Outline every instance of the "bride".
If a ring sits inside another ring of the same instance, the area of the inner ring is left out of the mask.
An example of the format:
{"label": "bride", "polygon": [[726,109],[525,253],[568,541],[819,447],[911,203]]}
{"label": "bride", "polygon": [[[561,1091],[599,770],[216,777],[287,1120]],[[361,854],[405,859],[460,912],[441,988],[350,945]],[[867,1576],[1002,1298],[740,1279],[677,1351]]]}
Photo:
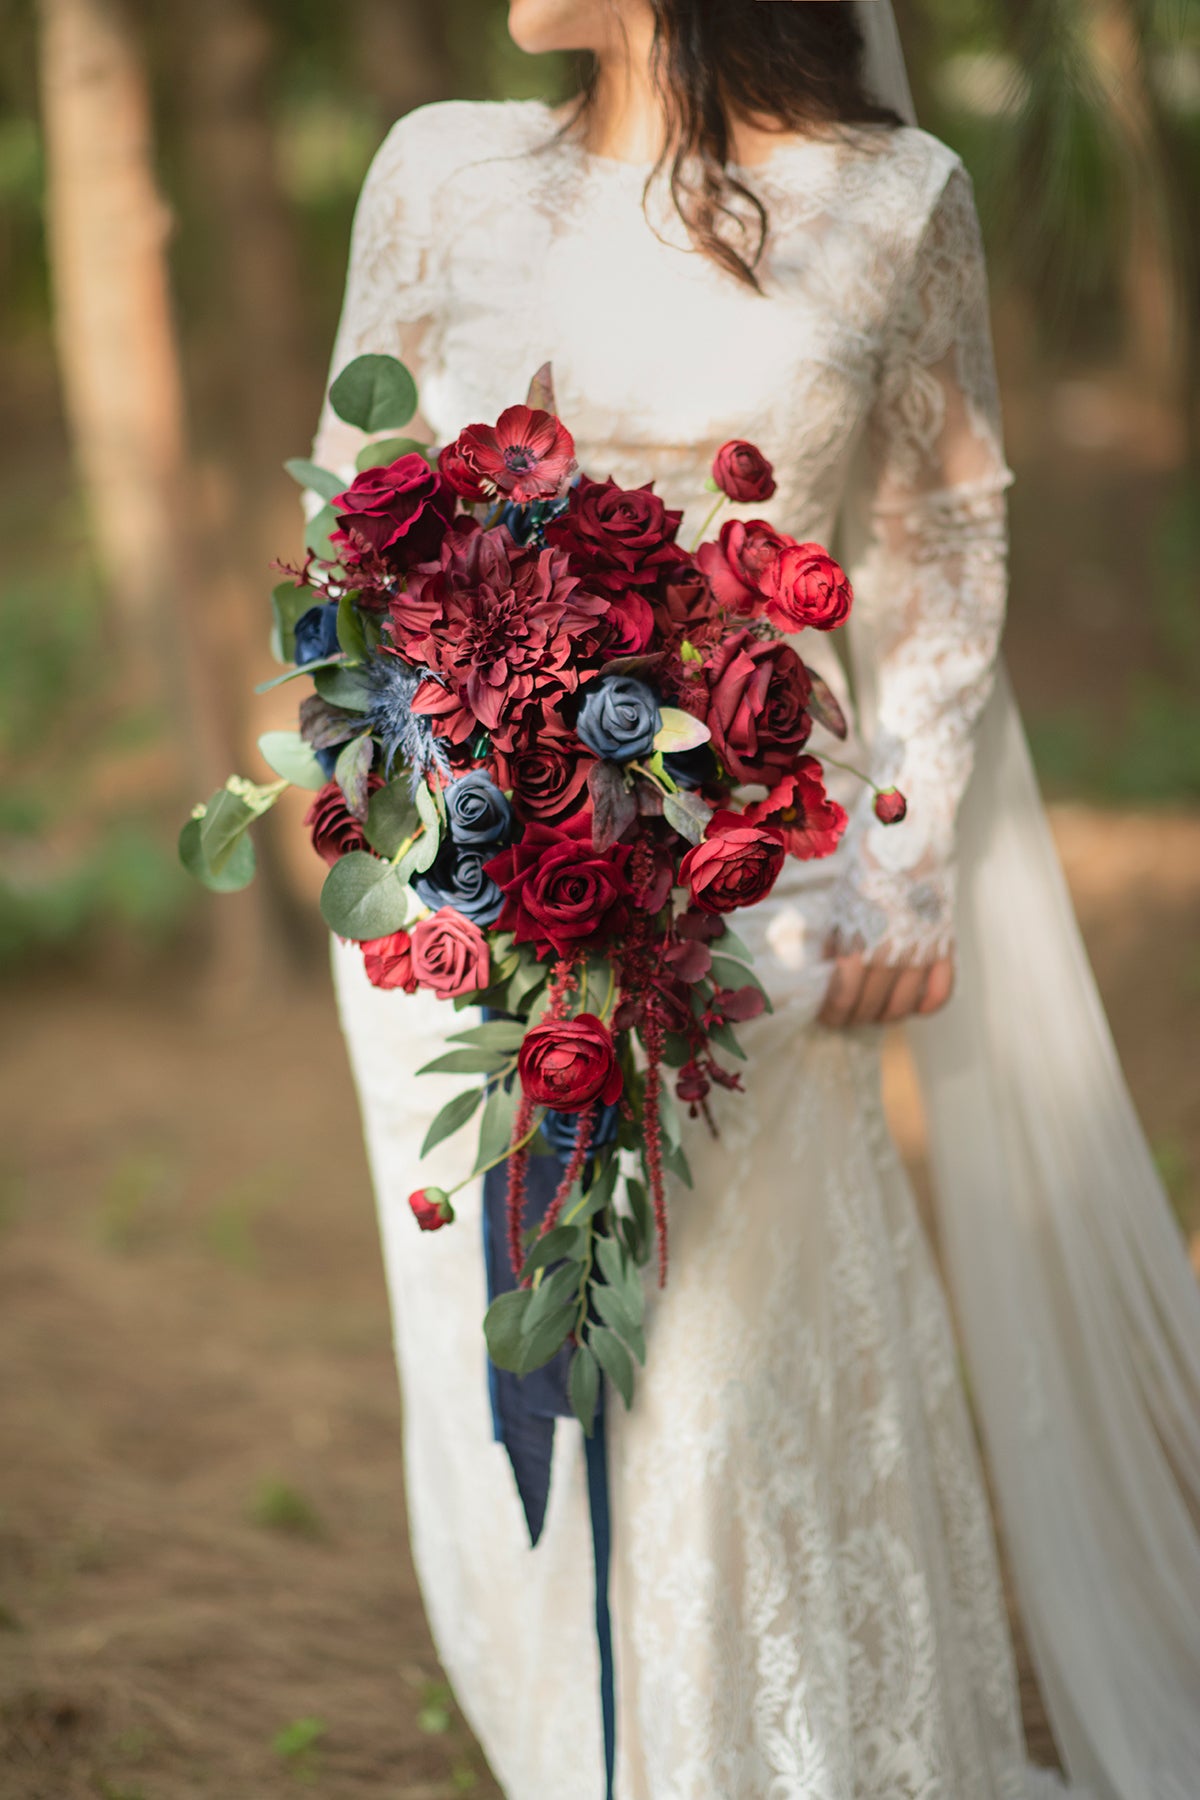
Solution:
{"label": "bride", "polygon": [[[525,51],[588,51],[591,71],[577,103],[558,113],[537,102],[431,105],[399,121],[374,160],[359,206],[334,368],[369,350],[400,355],[417,373],[431,442],[518,400],[546,360],[585,470],[633,486],[649,477],[695,533],[714,449],[752,435],[777,466],[773,524],[839,546],[857,590],[847,658],[803,644],[854,720],[846,758],[908,794],[909,818],[886,832],[855,788],[831,784],[853,817],[833,858],[800,864],[740,923],[775,1009],[745,1029],[747,1090],[720,1110],[721,1136],[685,1124],[697,1187],[672,1193],[673,1278],[647,1305],[651,1352],[631,1410],[607,1408],[615,1709],[602,1707],[584,1452],[577,1426],[561,1419],[545,1532],[533,1550],[488,1409],[479,1183],[464,1190],[456,1231],[421,1237],[405,1202],[420,1180],[456,1180],[452,1146],[422,1169],[419,1145],[456,1078],[414,1076],[448,1029],[441,1003],[370,987],[356,945],[335,945],[335,973],[376,1183],[402,1388],[412,1546],[434,1637],[459,1699],[509,1800],[601,1800],[606,1780],[620,1800],[1024,1800],[1056,1779],[1027,1768],[1009,1630],[971,1411],[982,1428],[1026,1631],[1070,1783],[1099,1800],[1185,1800],[1200,1789],[1200,1305],[1124,1084],[1066,896],[998,650],[1005,603],[1006,487],[979,233],[969,177],[956,153],[914,125],[888,0],[509,0],[509,29]],[[944,1254],[969,1377],[969,1402],[946,1302],[880,1102],[880,1022],[907,1020],[923,1083]],[[315,459],[351,470],[359,441],[326,410]]]}

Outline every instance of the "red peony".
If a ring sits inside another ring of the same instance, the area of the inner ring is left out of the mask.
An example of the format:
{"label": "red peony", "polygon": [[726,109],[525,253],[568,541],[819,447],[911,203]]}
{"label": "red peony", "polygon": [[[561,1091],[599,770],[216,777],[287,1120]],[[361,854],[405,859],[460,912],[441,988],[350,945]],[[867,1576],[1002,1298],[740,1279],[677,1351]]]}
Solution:
{"label": "red peony", "polygon": [[441,1188],[429,1187],[414,1191],[409,1197],[409,1205],[422,1231],[437,1230],[454,1220],[455,1214],[448,1195]]}
{"label": "red peony", "polygon": [[771,827],[746,823],[742,815],[728,811],[717,811],[708,824],[704,841],[687,852],[680,867],[680,881],[690,889],[692,904],[711,913],[728,913],[759,902],[771,891],[785,862],[786,852],[781,833]]}
{"label": "red peony", "polygon": [[408,993],[416,992],[418,982],[413,972],[412,941],[408,933],[402,929],[382,938],[363,942],[361,946],[363,952],[365,972],[372,985],[385,989],[399,988]]}
{"label": "red peony", "polygon": [[730,636],[704,663],[709,692],[706,716],[714,748],[734,781],[776,781],[791,769],[810,734],[812,721],[806,707],[811,686],[803,664],[793,648],[777,640],[758,640],[745,630]]}
{"label": "red peony", "polygon": [[737,504],[761,503],[771,498],[777,489],[771,464],[756,446],[744,440],[734,440],[725,444],[717,453],[712,470],[713,479],[719,490]]}
{"label": "red peony", "polygon": [[525,719],[534,731],[542,712],[578,686],[580,669],[608,643],[607,600],[581,592],[561,550],[518,546],[504,527],[485,531],[457,526],[446,536],[439,561],[412,571],[406,592],[395,597],[390,606],[392,639],[406,660],[438,672],[450,697],[443,701],[424,690],[415,709],[447,719],[441,728],[458,742],[471,735],[461,716],[464,708],[504,748],[511,746]]}
{"label": "red peony", "polygon": [[420,454],[410,451],[388,466],[369,469],[360,473],[350,487],[331,501],[339,526],[330,539],[338,547],[342,562],[351,569],[364,560],[380,559],[400,570],[436,555],[454,512],[454,495]]}
{"label": "red peony", "polygon": [[516,940],[536,943],[540,957],[552,949],[561,956],[601,936],[620,923],[631,890],[624,871],[631,849],[621,845],[601,854],[592,846],[590,814],[580,811],[557,826],[529,823],[521,840],[483,865],[505,894],[505,906],[496,923],[499,930],[513,929]]}
{"label": "red peony", "polygon": [[573,437],[553,414],[517,404],[504,410],[495,426],[471,425],[461,433],[455,446],[460,465],[470,472],[487,495],[501,495],[519,504],[554,499],[563,492],[576,466]]}
{"label": "red peony", "polygon": [[763,576],[763,591],[766,597],[765,615],[783,631],[796,632],[806,627],[827,631],[842,624],[851,610],[852,592],[846,574],[818,543],[788,544]]}
{"label": "red peony", "polygon": [[445,999],[487,988],[490,976],[489,952],[486,939],[478,926],[451,907],[444,907],[416,924],[412,933],[412,974],[420,986]]}
{"label": "red peony", "polygon": [[888,825],[900,822],[907,816],[907,802],[905,797],[895,786],[878,791],[874,801],[874,811],[876,816],[883,824]]}
{"label": "red peony", "polygon": [[573,1019],[549,1022],[532,1028],[525,1036],[518,1055],[518,1070],[526,1098],[535,1105],[545,1105],[557,1111],[577,1111],[598,1101],[606,1105],[614,1104],[621,1094],[623,1082],[612,1035],[601,1019],[585,1012]]}
{"label": "red peony", "polygon": [[545,528],[546,541],[569,552],[589,585],[620,596],[632,588],[654,588],[666,571],[686,560],[675,542],[683,512],[668,510],[649,483],[633,491],[620,488],[611,478],[601,484],[584,477],[572,488],[568,510]]}
{"label": "red peony", "polygon": [[833,852],[846,828],[848,815],[839,803],[830,799],[825,790],[820,762],[810,756],[803,756],[792,772],[784,776],[763,801],[747,805],[742,816],[749,823],[765,823],[781,831],[787,852],[803,860],[821,858]]}
{"label": "red peony", "polygon": [[513,809],[520,819],[552,823],[579,809],[586,799],[588,775],[595,759],[577,739],[558,740],[539,737],[533,744],[494,755],[497,785],[511,791]]}
{"label": "red peony", "polygon": [[[303,823],[310,828],[313,847],[330,868],[346,853],[369,849],[362,824],[349,812],[343,792],[336,781],[330,780],[316,793],[304,817]],[[382,776],[372,773],[368,778],[368,795],[384,785]]]}
{"label": "red peony", "polygon": [[730,520],[722,527],[719,542],[702,544],[696,558],[711,584],[716,600],[729,611],[749,617],[761,609],[764,601],[764,584],[782,552],[793,542],[763,520]]}

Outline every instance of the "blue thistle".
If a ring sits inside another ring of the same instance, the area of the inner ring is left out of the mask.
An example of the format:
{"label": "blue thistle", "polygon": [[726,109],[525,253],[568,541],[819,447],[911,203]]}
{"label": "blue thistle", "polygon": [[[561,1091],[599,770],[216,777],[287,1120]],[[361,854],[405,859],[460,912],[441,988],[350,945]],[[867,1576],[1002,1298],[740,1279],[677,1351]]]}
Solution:
{"label": "blue thistle", "polygon": [[372,694],[367,720],[382,749],[384,771],[389,777],[397,757],[410,770],[414,789],[430,768],[435,768],[448,779],[451,773],[449,760],[428,719],[411,711],[411,704],[423,676],[396,656],[377,654],[366,665]]}

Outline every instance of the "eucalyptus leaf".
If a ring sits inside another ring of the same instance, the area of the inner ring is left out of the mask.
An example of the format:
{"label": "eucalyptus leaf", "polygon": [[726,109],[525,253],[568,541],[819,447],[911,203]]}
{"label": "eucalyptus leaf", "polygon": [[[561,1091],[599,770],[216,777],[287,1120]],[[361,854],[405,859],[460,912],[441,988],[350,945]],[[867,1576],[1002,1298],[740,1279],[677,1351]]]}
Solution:
{"label": "eucalyptus leaf", "polygon": [[318,671],[314,677],[314,689],[329,705],[364,714],[371,706],[372,692],[369,681],[363,672],[348,667],[343,659],[338,658],[335,666],[309,664],[309,668],[317,667]]}
{"label": "eucalyptus leaf", "polygon": [[697,748],[711,739],[710,729],[698,718],[683,709],[666,706],[660,708],[660,728],[654,739],[653,749],[660,754],[680,753]]}
{"label": "eucalyptus leaf", "polygon": [[599,1368],[595,1358],[586,1344],[580,1344],[571,1361],[568,1379],[569,1398],[574,1412],[588,1437],[594,1433],[596,1408],[599,1395]]}
{"label": "eucalyptus leaf", "polygon": [[466,1047],[446,1052],[420,1068],[417,1074],[442,1073],[459,1073],[494,1074],[505,1068],[512,1059],[507,1054],[474,1047]]}
{"label": "eucalyptus leaf", "polygon": [[344,492],[347,484],[339,475],[304,458],[291,458],[284,463],[285,471],[304,489],[314,492],[327,502]]}
{"label": "eucalyptus leaf", "polygon": [[621,1394],[627,1408],[632,1404],[634,1381],[634,1367],[629,1352],[616,1334],[606,1326],[594,1326],[588,1336],[588,1343],[601,1367],[610,1378]]}
{"label": "eucalyptus leaf", "polygon": [[338,599],[337,634],[339,646],[352,662],[361,662],[367,658],[368,650],[362,621],[351,594],[344,594]]}
{"label": "eucalyptus leaf", "polygon": [[258,740],[258,747],[264,759],[277,775],[299,788],[315,791],[324,786],[326,778],[319,762],[310,747],[298,733],[285,731],[273,731],[262,734]]}
{"label": "eucalyptus leaf", "polygon": [[582,1275],[580,1265],[567,1263],[548,1274],[533,1288],[533,1299],[527,1311],[524,1327],[526,1334],[530,1333],[551,1313],[567,1303],[577,1307]]}
{"label": "eucalyptus leaf", "polygon": [[332,867],[321,891],[320,908],[326,923],[340,936],[359,941],[368,941],[389,935],[403,926],[408,916],[410,894],[390,864],[365,852],[355,851],[342,856]]}
{"label": "eucalyptus leaf", "polygon": [[477,1174],[504,1154],[509,1147],[518,1094],[516,1082],[506,1086],[503,1082],[494,1082],[489,1089],[481,1123],[478,1154],[473,1173]]}
{"label": "eucalyptus leaf", "polygon": [[212,874],[219,875],[232,854],[236,842],[253,822],[270,808],[278,797],[279,789],[265,788],[234,775],[208,802],[200,829],[200,847],[205,863]]}
{"label": "eucalyptus leaf", "polygon": [[645,1247],[645,1255],[639,1257],[639,1261],[645,1261],[649,1253],[649,1247],[654,1235],[654,1217],[648,1192],[644,1182],[630,1176],[626,1183],[626,1192],[640,1243]]}
{"label": "eucalyptus leaf", "polygon": [[719,946],[719,953],[748,964],[753,961],[753,954],[743,941],[726,922],[723,934],[717,939],[713,940],[713,946]]}
{"label": "eucalyptus leaf", "polygon": [[366,432],[399,431],[411,420],[417,408],[417,387],[409,370],[395,358],[380,354],[366,354],[355,359],[341,371],[330,388],[329,397],[334,412],[344,421]]}
{"label": "eucalyptus leaf", "polygon": [[609,1286],[593,1284],[590,1291],[596,1310],[607,1326],[618,1332],[640,1361],[644,1364],[646,1356],[645,1338],[641,1325],[633,1316],[621,1291]]}
{"label": "eucalyptus leaf", "polygon": [[367,444],[358,454],[355,465],[360,473],[373,468],[389,466],[405,454],[417,454],[432,465],[436,462],[431,445],[408,437],[390,437]]}
{"label": "eucalyptus leaf", "polygon": [[529,1289],[519,1288],[498,1296],[487,1309],[484,1320],[484,1330],[489,1358],[496,1366],[517,1373],[524,1343],[523,1326],[525,1315],[533,1297]]}
{"label": "eucalyptus leaf", "polygon": [[192,877],[214,892],[234,892],[246,887],[254,877],[256,865],[254,846],[249,837],[244,835],[238,839],[219,873],[214,873],[205,861],[201,847],[201,819],[188,819],[179,835],[179,855],[183,866]]}
{"label": "eucalyptus leaf", "polygon": [[539,1269],[548,1267],[559,1261],[577,1259],[586,1252],[586,1233],[577,1226],[558,1225],[536,1238],[521,1272],[521,1279],[526,1280]]}
{"label": "eucalyptus leaf", "polygon": [[713,954],[710,974],[714,984],[726,989],[735,989],[750,985],[764,995],[767,1011],[773,1010],[766,989],[752,968],[747,965],[724,956]]}
{"label": "eucalyptus leaf", "polygon": [[709,1034],[710,1041],[738,1059],[746,1062],[747,1057],[738,1040],[732,1026],[725,1020],[709,1027]]}
{"label": "eucalyptus leaf", "polygon": [[523,1328],[516,1370],[520,1374],[527,1374],[549,1362],[564,1344],[574,1327],[577,1309],[572,1303],[560,1307],[543,1318],[534,1327],[529,1327],[527,1318]]}
{"label": "eucalyptus leaf", "polygon": [[344,657],[340,651],[324,658],[316,659],[304,665],[298,665],[277,676],[255,685],[254,692],[259,696],[305,676],[315,677],[317,672],[344,664]]}
{"label": "eucalyptus leaf", "polygon": [[484,1088],[476,1086],[455,1096],[442,1107],[430,1125],[420,1152],[422,1157],[468,1122],[477,1110],[483,1098]]}
{"label": "eucalyptus leaf", "polygon": [[476,1045],[489,1050],[513,1053],[519,1049],[524,1038],[525,1028],[523,1021],[495,1020],[454,1034],[449,1041],[457,1043]]}
{"label": "eucalyptus leaf", "polygon": [[369,798],[365,832],[368,842],[380,855],[390,859],[397,854],[401,846],[417,829],[419,818],[407,776],[403,775],[376,790]]}
{"label": "eucalyptus leaf", "polygon": [[445,820],[445,804],[439,792],[435,793],[425,781],[418,785],[415,795],[415,801],[418,813],[426,828],[440,836],[440,829]]}
{"label": "eucalyptus leaf", "polygon": [[294,629],[297,619],[315,603],[316,597],[309,586],[289,580],[278,584],[273,588],[271,597],[273,620],[273,652],[280,662],[293,663],[295,654]]}
{"label": "eucalyptus leaf", "polygon": [[440,843],[440,833],[426,829],[414,842],[396,865],[397,873],[401,880],[407,884],[413,875],[427,871],[436,859]]}
{"label": "eucalyptus leaf", "polygon": [[597,1236],[594,1242],[594,1248],[596,1259],[606,1281],[613,1287],[620,1287],[624,1281],[625,1271],[620,1247],[614,1238]]}

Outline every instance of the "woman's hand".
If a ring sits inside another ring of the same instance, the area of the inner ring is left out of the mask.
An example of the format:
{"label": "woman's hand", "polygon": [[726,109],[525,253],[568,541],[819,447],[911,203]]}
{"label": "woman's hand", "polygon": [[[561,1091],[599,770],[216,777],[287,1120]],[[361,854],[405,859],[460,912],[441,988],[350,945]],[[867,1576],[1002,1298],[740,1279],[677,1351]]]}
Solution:
{"label": "woman's hand", "polygon": [[833,1028],[892,1023],[908,1017],[932,1015],[947,1003],[953,989],[955,970],[953,955],[906,967],[889,966],[881,956],[877,962],[857,953],[838,956],[818,1021]]}

